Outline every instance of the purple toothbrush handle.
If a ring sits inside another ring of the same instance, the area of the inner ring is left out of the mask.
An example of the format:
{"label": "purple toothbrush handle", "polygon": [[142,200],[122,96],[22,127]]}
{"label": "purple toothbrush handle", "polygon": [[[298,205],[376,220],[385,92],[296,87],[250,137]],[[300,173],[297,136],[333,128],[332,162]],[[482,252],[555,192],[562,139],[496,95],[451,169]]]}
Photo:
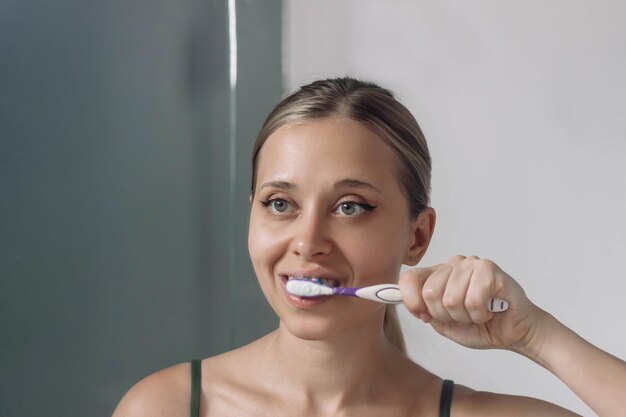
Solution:
{"label": "purple toothbrush handle", "polygon": [[356,291],[360,288],[349,288],[339,287],[333,289],[333,293],[336,295],[345,296],[352,296],[356,297]]}

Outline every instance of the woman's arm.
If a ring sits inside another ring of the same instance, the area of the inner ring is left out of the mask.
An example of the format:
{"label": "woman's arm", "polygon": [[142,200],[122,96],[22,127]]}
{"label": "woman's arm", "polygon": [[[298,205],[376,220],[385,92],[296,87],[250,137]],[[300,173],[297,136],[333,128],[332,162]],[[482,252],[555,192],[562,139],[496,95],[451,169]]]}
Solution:
{"label": "woman's arm", "polygon": [[594,346],[588,342],[546,312],[544,318],[537,328],[532,341],[526,346],[512,349],[536,362],[550,371],[560,379],[595,412],[600,416],[626,416],[626,362],[609,354]]}
{"label": "woman's arm", "polygon": [[[547,313],[530,302],[517,282],[492,262],[474,257],[455,256],[443,264],[428,268],[415,268],[406,272],[401,276],[400,285],[404,302],[409,311],[424,321],[429,323],[441,334],[458,343],[471,348],[486,349],[492,348],[512,350],[533,360],[553,373],[567,385],[592,409],[601,417],[626,416],[626,363],[593,346]],[[487,301],[491,296],[509,301],[509,310],[503,313],[490,313],[487,308]]]}

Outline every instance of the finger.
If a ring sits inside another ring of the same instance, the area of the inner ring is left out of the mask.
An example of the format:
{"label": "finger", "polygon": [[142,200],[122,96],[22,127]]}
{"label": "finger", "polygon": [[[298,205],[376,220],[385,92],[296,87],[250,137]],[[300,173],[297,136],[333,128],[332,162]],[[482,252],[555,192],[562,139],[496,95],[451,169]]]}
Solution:
{"label": "finger", "polygon": [[422,296],[422,292],[424,284],[430,276],[437,268],[439,265],[423,268],[412,268],[402,273],[399,280],[399,284],[403,302],[407,309],[414,315],[425,321],[430,321],[430,314]]}
{"label": "finger", "polygon": [[448,313],[454,320],[460,323],[469,324],[473,322],[466,308],[465,303],[467,291],[470,285],[473,273],[472,263],[465,262],[454,268],[449,278],[443,295],[442,302]]}
{"label": "finger", "polygon": [[452,318],[443,304],[443,297],[448,281],[453,269],[453,267],[447,264],[444,264],[432,273],[424,285],[422,292],[422,296],[430,313],[434,319],[445,322],[454,320]]}
{"label": "finger", "polygon": [[471,318],[472,322],[479,324],[485,323],[489,321],[493,318],[493,313],[488,310],[488,303],[493,291],[495,276],[491,267],[484,261],[479,267],[477,267],[471,281],[466,294],[465,303],[466,308]]}

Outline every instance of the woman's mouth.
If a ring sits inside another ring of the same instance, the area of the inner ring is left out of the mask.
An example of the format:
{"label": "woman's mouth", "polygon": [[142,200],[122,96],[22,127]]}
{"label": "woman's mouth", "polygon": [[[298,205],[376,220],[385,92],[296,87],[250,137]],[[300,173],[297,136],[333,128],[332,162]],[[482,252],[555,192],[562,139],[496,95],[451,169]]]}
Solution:
{"label": "woman's mouth", "polygon": [[312,297],[303,297],[290,294],[287,290],[286,287],[287,282],[291,280],[300,280],[309,281],[333,288],[342,286],[340,281],[341,280],[327,277],[313,277],[303,273],[304,274],[297,274],[281,275],[280,277],[282,281],[282,289],[289,303],[299,308],[308,309],[323,304],[333,298],[333,296],[328,295]]}
{"label": "woman's mouth", "polygon": [[329,278],[314,277],[302,276],[288,276],[286,281],[297,280],[310,281],[319,284],[327,286],[333,288],[339,287],[341,283],[337,280]]}

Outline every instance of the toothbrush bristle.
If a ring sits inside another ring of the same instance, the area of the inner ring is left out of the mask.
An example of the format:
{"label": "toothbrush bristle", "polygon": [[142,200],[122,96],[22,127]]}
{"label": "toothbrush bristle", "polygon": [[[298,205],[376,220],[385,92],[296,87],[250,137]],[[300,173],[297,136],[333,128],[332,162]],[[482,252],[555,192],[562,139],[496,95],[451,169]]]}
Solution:
{"label": "toothbrush bristle", "polygon": [[315,297],[325,295],[332,295],[332,288],[328,287],[323,284],[307,280],[294,279],[288,281],[286,285],[286,290],[291,294],[300,297]]}

